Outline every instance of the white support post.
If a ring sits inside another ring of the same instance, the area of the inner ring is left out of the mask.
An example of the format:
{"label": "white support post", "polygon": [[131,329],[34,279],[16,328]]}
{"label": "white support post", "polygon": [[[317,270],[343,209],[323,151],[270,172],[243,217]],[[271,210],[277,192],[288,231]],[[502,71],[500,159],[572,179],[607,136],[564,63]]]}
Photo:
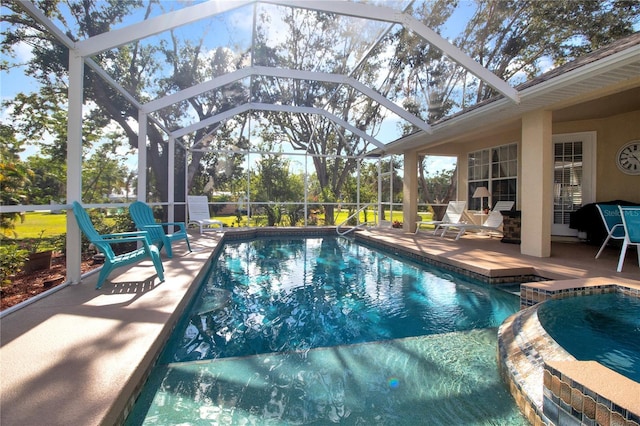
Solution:
{"label": "white support post", "polygon": [[137,200],[144,202],[147,200],[147,152],[146,148],[147,130],[147,114],[139,111],[138,118],[138,177]]}
{"label": "white support post", "polygon": [[377,192],[378,196],[378,225],[383,218],[383,214],[382,195],[382,156],[378,158],[377,170],[378,174],[378,188]]}
{"label": "white support post", "polygon": [[[68,136],[67,145],[67,204],[76,201],[81,202],[82,186],[82,120],[83,98],[83,83],[84,65],[83,58],[74,50],[70,48],[69,57],[68,120],[67,127]],[[66,218],[67,224],[66,242],[68,255],[66,257],[67,281],[73,284],[81,283],[81,232],[76,222],[72,211],[68,209]]]}
{"label": "white support post", "polygon": [[390,181],[389,185],[390,187],[390,191],[389,195],[390,203],[389,222],[393,223],[394,201],[393,195],[394,193],[393,180],[394,182],[394,175],[393,162],[394,156],[393,154],[389,156],[389,177]]}
{"label": "white support post", "polygon": [[308,188],[309,184],[308,175],[308,150],[304,156],[304,226],[307,227],[308,225],[308,218],[309,214],[308,205]]}
{"label": "white support post", "polygon": [[247,150],[246,155],[247,182],[247,198],[246,196],[247,204],[247,227],[251,228],[250,224],[250,220],[252,212],[251,206],[252,208],[251,202],[252,202],[251,198],[250,183],[251,178],[250,157],[250,150]]}
{"label": "white support post", "polygon": [[185,201],[184,208],[184,213],[185,223],[188,229],[188,206],[187,202],[189,193],[189,179],[188,174],[189,156],[191,151],[189,150],[181,144],[184,148],[185,152],[184,157],[184,203]]}
{"label": "white support post", "polygon": [[[361,207],[360,190],[360,182],[361,162],[359,158],[357,161],[357,191],[356,195],[357,199],[356,200],[357,206],[356,211],[359,211]],[[356,220],[358,224],[360,223],[359,216],[359,212]],[[365,215],[366,217],[366,213],[365,211]]]}
{"label": "white support post", "polygon": [[[168,157],[168,189],[168,221],[173,223],[175,215],[174,208],[175,210],[175,142],[175,138],[170,136],[168,143],[169,156]],[[173,232],[173,226],[171,226],[168,232]]]}
{"label": "white support post", "polygon": [[418,178],[418,154],[414,151],[404,153],[404,167],[403,190],[403,230],[407,232],[415,232],[415,228],[417,223],[416,219],[418,214],[418,186],[417,182]]}

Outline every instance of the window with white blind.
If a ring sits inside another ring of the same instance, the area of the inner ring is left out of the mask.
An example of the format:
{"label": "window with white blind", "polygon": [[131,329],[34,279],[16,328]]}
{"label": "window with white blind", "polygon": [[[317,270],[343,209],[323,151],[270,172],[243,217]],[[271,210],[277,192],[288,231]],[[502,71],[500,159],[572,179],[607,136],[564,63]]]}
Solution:
{"label": "window with white blind", "polygon": [[[517,142],[505,145],[476,151],[468,154],[468,190],[467,205],[469,210],[479,210],[484,207],[492,208],[497,201],[516,201],[517,179]],[[490,199],[472,198],[477,187],[487,187],[491,195]],[[481,201],[486,205],[481,207]]]}

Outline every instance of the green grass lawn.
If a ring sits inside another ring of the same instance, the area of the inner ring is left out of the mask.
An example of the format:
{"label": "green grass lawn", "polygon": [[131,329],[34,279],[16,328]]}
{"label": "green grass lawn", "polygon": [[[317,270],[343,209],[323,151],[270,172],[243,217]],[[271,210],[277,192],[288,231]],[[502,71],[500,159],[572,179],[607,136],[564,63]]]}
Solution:
{"label": "green grass lawn", "polygon": [[[54,214],[47,212],[31,212],[25,214],[24,222],[17,222],[14,230],[17,235],[17,239],[37,238],[44,229],[43,238],[52,237],[66,233],[66,214]],[[215,218],[222,221],[227,227],[237,226],[236,220],[236,216],[216,216]],[[343,210],[337,214],[336,225],[347,219],[349,211]],[[251,226],[256,226],[261,223],[266,225],[266,217],[255,217],[251,219]],[[398,211],[394,211],[392,219],[402,222],[402,212]],[[372,212],[368,212],[367,219],[374,220],[375,216]],[[360,220],[364,222],[364,214],[360,213]],[[246,225],[246,215],[242,221],[242,225]],[[324,216],[320,215],[321,222],[323,222]],[[387,213],[386,218],[390,217]]]}
{"label": "green grass lawn", "polygon": [[67,233],[66,232],[66,214],[52,214],[48,212],[32,212],[26,214],[23,222],[18,221],[15,225],[15,231],[17,239],[35,238],[39,237],[41,232],[44,230],[43,237],[51,237]]}

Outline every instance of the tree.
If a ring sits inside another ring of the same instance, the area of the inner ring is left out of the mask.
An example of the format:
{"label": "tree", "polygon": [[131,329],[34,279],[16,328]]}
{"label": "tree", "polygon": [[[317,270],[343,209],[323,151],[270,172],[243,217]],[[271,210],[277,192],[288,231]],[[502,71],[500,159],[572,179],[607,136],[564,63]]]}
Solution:
{"label": "tree", "polygon": [[[173,32],[156,46],[136,42],[97,55],[92,59],[98,63],[128,91],[143,101],[190,87],[194,84],[235,70],[242,59],[227,49],[218,49],[212,57],[201,47],[208,34],[202,34],[199,40],[180,39],[177,32]],[[12,47],[21,42],[26,42],[33,46],[33,56],[25,72],[38,80],[42,87],[40,94],[23,97],[23,104],[42,112],[38,105],[47,105],[52,109],[66,106],[66,81],[68,70],[68,51],[24,12],[17,1],[8,1],[3,4],[11,13],[2,17],[11,25],[3,35],[2,52],[12,56]],[[140,10],[146,20],[161,4],[154,1],[121,0],[69,2],[70,16],[62,15],[61,0],[37,2],[46,16],[57,18],[66,25],[65,32],[74,39],[85,39],[109,31],[135,10]],[[89,68],[85,66],[85,103],[95,103],[94,109],[83,119],[106,125],[112,122],[119,127],[133,149],[138,149],[137,121],[139,113],[125,98],[108,85]],[[241,83],[233,83],[220,92],[211,92],[156,112],[155,117],[167,128],[174,128],[189,115],[195,114],[200,121],[238,104],[247,94]],[[168,153],[165,134],[151,121],[147,127],[148,142],[147,153],[148,163],[152,173],[148,180],[152,185],[153,199],[168,200],[168,190],[176,190],[176,199],[184,199],[184,151],[176,151],[175,188],[168,188]],[[199,161],[207,154],[195,150],[190,155],[188,182],[194,182],[198,171],[203,172]],[[185,137],[186,146],[198,142],[197,148],[208,148],[208,142],[205,137],[216,124]],[[23,114],[27,109],[16,109],[14,115],[23,117],[30,127],[35,117],[41,122],[54,114]],[[60,128],[56,135],[60,152],[65,153],[66,129]],[[172,71],[167,77],[157,78],[157,71],[166,70],[167,64]],[[84,131],[85,138],[95,133]]]}
{"label": "tree", "polygon": [[[474,0],[475,9],[462,31],[453,41],[456,46],[499,77],[514,84],[541,74],[548,59],[555,67],[633,33],[634,27],[640,24],[640,3],[636,1],[557,0],[553,1],[523,0]],[[397,28],[383,42],[395,50],[388,63],[394,85],[393,94],[402,94],[404,106],[429,122],[434,122],[456,111],[496,95],[495,89],[472,77],[469,72],[447,59],[443,53],[404,28]],[[435,31],[441,31],[447,20],[461,6],[456,2],[443,0],[435,2],[415,2],[409,12]],[[404,129],[406,133],[416,130],[409,126]]]}
{"label": "tree", "polygon": [[291,226],[296,224],[298,218],[298,212],[304,207],[299,205],[288,208],[282,203],[293,202],[300,202],[304,197],[304,181],[303,177],[290,172],[291,162],[278,154],[264,154],[258,163],[252,177],[250,199],[261,204],[259,208],[264,209],[267,215],[268,226],[273,226],[281,222],[283,210],[287,212],[292,220]]}
{"label": "tree", "polygon": [[38,204],[45,205],[51,202],[60,203],[66,199],[66,162],[58,159],[49,158],[39,155],[35,155],[27,158],[26,162],[28,166],[34,173],[32,180],[32,185],[29,186],[29,196],[31,204]]}
{"label": "tree", "polygon": [[435,204],[445,204],[450,200],[454,198],[456,194],[457,168],[451,169],[443,169],[434,173],[429,171],[429,158],[426,156],[421,159],[421,164],[418,170],[419,176],[419,200],[424,203]]}
{"label": "tree", "polygon": [[[382,64],[374,54],[366,65],[350,71],[350,63],[363,56],[369,47],[370,40],[353,31],[348,20],[328,14],[292,8],[283,10],[282,24],[287,27],[286,38],[276,45],[270,44],[267,29],[261,26],[257,29],[255,61],[258,65],[297,69],[309,69],[335,74],[348,74],[364,83],[372,83]],[[262,138],[287,141],[294,150],[310,153],[320,188],[320,201],[325,202],[325,215],[327,224],[333,224],[334,203],[341,199],[345,184],[357,166],[357,157],[366,153],[370,148],[369,143],[358,136],[345,131],[325,117],[298,114],[266,113],[265,120],[271,125],[263,129]],[[304,107],[325,103],[323,107],[338,117],[373,135],[378,132],[382,114],[380,106],[351,87],[346,85],[336,92],[335,84],[321,81],[260,79],[254,86],[252,92],[263,102],[283,103]],[[380,91],[384,96],[389,89]],[[316,58],[327,58],[321,62]]]}
{"label": "tree", "polygon": [[124,164],[122,159],[113,158],[113,146],[106,144],[103,145],[85,161],[85,166],[82,173],[84,181],[82,199],[88,203],[104,203],[109,202],[109,196],[113,194],[120,194],[125,187],[128,177],[128,170]]}
{"label": "tree", "polygon": [[[634,26],[640,22],[640,3],[636,1],[626,1],[558,0],[554,1],[520,0],[476,0],[476,12],[461,35],[455,43],[481,64],[503,79],[508,80],[516,79],[515,83],[534,77],[542,70],[542,59],[548,58],[557,66],[600,48],[634,32]],[[476,87],[476,102],[497,95],[493,89],[481,82]]]}
{"label": "tree", "polygon": [[[0,145],[0,201],[2,205],[15,205],[22,204],[27,198],[27,189],[34,175],[32,171],[19,159],[19,154],[22,150],[21,145],[15,136],[14,130],[10,126],[0,125],[0,137],[2,141]],[[15,223],[20,217],[19,213],[2,213],[0,216],[0,229],[3,235],[7,235],[13,231]]]}
{"label": "tree", "polygon": [[[202,47],[207,35],[203,34],[196,44],[189,40],[181,40],[172,32],[171,43],[161,43],[160,49],[173,69],[173,75],[159,81],[157,96],[161,97],[177,90],[183,90],[203,81],[224,75],[239,68],[243,62],[244,52],[233,53],[230,49],[217,48],[210,58]],[[226,150],[233,146],[240,150],[248,148],[248,141],[241,137],[236,140],[233,136],[239,131],[242,135],[242,129],[247,123],[247,117],[215,124],[198,130],[190,136],[189,144],[195,149],[190,151],[190,160],[188,166],[187,187],[191,188],[197,179],[208,181],[208,176],[213,179],[214,188],[219,189],[237,179],[242,172],[241,156],[231,156],[231,161],[228,176],[216,172],[218,164],[223,161],[214,152],[218,149]],[[172,128],[187,115],[195,113],[200,121],[244,103],[248,97],[246,87],[240,82],[233,82],[219,90],[202,94],[179,105],[175,105],[168,109],[171,113],[164,111],[157,111],[167,128]],[[162,195],[166,186],[166,174],[162,168],[155,168],[156,175],[163,177],[157,189]],[[163,138],[159,137],[159,142],[154,149],[162,153]],[[184,181],[176,181],[176,188],[184,187]],[[209,135],[215,128],[215,135]],[[179,169],[175,171],[182,176]],[[200,165],[204,159],[205,165]]]}
{"label": "tree", "polygon": [[[406,109],[429,123],[434,122],[446,115],[454,105],[452,95],[461,71],[451,62],[447,60],[444,53],[427,42],[410,30],[401,27],[389,33],[382,43],[394,51],[387,65],[389,71],[385,84],[389,93],[396,97],[403,99],[402,104]],[[438,32],[453,14],[458,6],[457,2],[451,1],[436,1],[413,4],[408,12],[434,31]],[[413,125],[408,124],[403,126],[403,133],[408,134],[416,130]]]}

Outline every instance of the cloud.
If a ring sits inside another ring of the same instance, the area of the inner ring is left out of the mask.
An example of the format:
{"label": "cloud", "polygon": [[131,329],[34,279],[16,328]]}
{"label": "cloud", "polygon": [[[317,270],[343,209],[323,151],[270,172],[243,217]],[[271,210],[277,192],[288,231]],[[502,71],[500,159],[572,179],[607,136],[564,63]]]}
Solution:
{"label": "cloud", "polygon": [[31,60],[33,57],[32,47],[28,44],[24,42],[19,42],[16,46],[15,44],[14,52],[17,62],[21,63],[25,63]]}

